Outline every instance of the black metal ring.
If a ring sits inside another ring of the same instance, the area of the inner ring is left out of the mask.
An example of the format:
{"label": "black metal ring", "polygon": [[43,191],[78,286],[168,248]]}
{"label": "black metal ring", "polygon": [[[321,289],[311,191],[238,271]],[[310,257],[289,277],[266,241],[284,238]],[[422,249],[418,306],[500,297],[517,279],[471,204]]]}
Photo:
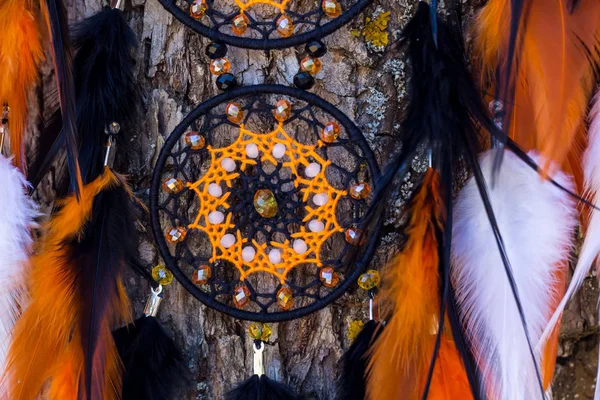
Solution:
{"label": "black metal ring", "polygon": [[329,35],[348,23],[357,16],[368,6],[372,3],[372,0],[360,0],[349,9],[338,17],[329,22],[310,31],[306,32],[286,38],[268,39],[254,39],[225,34],[217,30],[211,28],[194,19],[183,10],[175,4],[175,0],[159,0],[165,9],[175,16],[180,22],[202,35],[216,42],[220,42],[229,45],[242,48],[263,50],[288,48],[304,44],[312,40],[319,40]]}
{"label": "black metal ring", "polygon": [[217,301],[205,293],[191,281],[183,272],[170,252],[161,228],[159,213],[159,195],[161,188],[161,174],[172,149],[191,124],[206,112],[219,105],[233,99],[249,95],[264,94],[273,94],[293,97],[314,105],[328,113],[339,121],[345,129],[351,139],[360,143],[371,172],[373,182],[377,181],[380,175],[380,170],[373,154],[360,130],[344,113],[328,102],[312,93],[291,87],[273,84],[263,84],[236,88],[211,98],[201,104],[185,117],[181,123],[173,130],[162,149],[154,169],[151,186],[150,201],[151,223],[155,240],[166,265],[173,273],[175,277],[186,290],[207,306],[238,319],[265,322],[277,322],[296,319],[317,311],[323,308],[341,296],[358,277],[370,260],[374,252],[381,227],[376,227],[371,234],[375,236],[368,238],[368,245],[352,271],[343,282],[318,302],[314,302],[304,307],[288,311],[256,313],[233,308]]}

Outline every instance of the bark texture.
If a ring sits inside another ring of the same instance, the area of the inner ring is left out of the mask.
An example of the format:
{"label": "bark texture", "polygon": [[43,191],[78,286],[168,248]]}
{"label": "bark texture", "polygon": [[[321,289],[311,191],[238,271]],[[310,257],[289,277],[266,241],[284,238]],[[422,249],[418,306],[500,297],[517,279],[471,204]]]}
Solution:
{"label": "bark texture", "polygon": [[[188,112],[201,102],[218,93],[203,50],[209,41],[188,29],[164,10],[157,0],[125,0],[126,15],[138,38],[139,46],[136,52],[137,81],[143,92],[143,117],[118,152],[117,169],[129,175],[135,192],[147,204],[152,170],[164,140]],[[404,60],[397,47],[400,30],[414,11],[417,0],[377,0],[365,12],[350,24],[325,39],[329,51],[322,59],[324,66],[312,91],[338,107],[360,126],[382,166],[396,144],[394,140],[405,98],[406,70]],[[252,368],[251,341],[247,333],[250,323],[236,320],[210,310],[197,301],[175,282],[167,288],[159,318],[183,350],[195,381],[187,392],[177,393],[176,399],[222,399],[229,388],[248,377]],[[273,325],[272,345],[266,351],[266,371],[270,377],[287,383],[309,399],[334,399],[338,360],[349,343],[347,334],[350,320],[357,319],[367,320],[368,299],[365,292],[356,288],[322,311],[299,320]],[[594,278],[589,280],[570,306],[564,318],[559,364],[555,380],[554,393],[556,399],[593,398],[598,323],[596,313],[597,286]],[[269,52],[251,51],[230,47],[228,56],[232,63],[232,71],[243,86],[267,82],[291,85],[303,53],[300,48]],[[149,289],[146,283],[133,273],[129,273],[125,282],[137,315],[141,314]],[[153,242],[147,218],[139,246],[141,264],[149,269],[161,261]],[[106,0],[67,0],[71,21],[79,20],[96,12],[106,5]],[[394,251],[398,238],[387,234],[372,264],[378,268]],[[52,197],[52,179],[48,179],[36,196],[50,204]],[[398,200],[390,212],[389,224],[395,224],[396,208],[402,205]],[[313,0],[294,0],[309,7],[318,3]]]}

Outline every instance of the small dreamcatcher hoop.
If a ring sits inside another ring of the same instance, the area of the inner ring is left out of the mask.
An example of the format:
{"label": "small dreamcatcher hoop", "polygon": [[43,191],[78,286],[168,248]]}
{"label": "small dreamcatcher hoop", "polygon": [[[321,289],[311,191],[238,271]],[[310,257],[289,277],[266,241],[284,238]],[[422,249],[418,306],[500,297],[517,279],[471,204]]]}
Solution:
{"label": "small dreamcatcher hoop", "polygon": [[359,129],[344,113],[314,94],[286,86],[266,84],[233,89],[208,100],[197,107],[176,127],[161,150],[152,179],[151,194],[152,229],[166,266],[189,292],[206,305],[236,318],[266,322],[273,322],[294,319],[321,309],[342,295],[360,274],[372,256],[380,227],[375,228],[367,237],[357,229],[380,174],[375,158]]}
{"label": "small dreamcatcher hoop", "polygon": [[195,31],[213,41],[242,48],[266,50],[288,48],[324,38],[352,20],[370,4],[373,0],[323,0],[318,8],[298,9],[293,5],[293,0],[229,0],[225,2],[209,0],[159,0],[162,5],[181,22]]}

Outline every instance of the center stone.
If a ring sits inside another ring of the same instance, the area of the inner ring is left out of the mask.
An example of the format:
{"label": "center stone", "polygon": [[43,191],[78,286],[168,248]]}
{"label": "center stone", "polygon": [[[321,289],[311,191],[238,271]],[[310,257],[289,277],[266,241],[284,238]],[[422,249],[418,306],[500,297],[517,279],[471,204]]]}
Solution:
{"label": "center stone", "polygon": [[256,192],[254,196],[254,201],[253,203],[256,210],[262,217],[266,218],[270,218],[276,215],[278,211],[278,206],[277,201],[272,191],[267,189],[261,189]]}

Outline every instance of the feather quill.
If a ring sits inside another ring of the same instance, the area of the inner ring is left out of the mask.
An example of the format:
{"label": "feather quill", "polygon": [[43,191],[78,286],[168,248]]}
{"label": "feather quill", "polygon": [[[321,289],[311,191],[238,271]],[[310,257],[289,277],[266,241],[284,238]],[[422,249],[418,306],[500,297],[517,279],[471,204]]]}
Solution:
{"label": "feather quill", "polygon": [[404,249],[383,270],[383,284],[381,294],[384,303],[383,316],[388,321],[386,327],[374,343],[369,360],[367,394],[367,399],[395,399],[399,398],[416,399],[420,397],[422,389],[420,375],[427,367],[433,353],[439,318],[440,288],[438,245],[437,237],[443,227],[444,213],[443,200],[439,193],[440,177],[435,170],[429,169],[410,206],[411,217],[407,230],[408,240]]}
{"label": "feather quill", "polygon": [[[541,363],[541,351],[535,351],[535,364],[530,356],[527,338],[522,329],[518,311],[498,253],[492,244],[493,238],[476,184],[473,177],[460,193],[455,206],[453,237],[453,281],[456,289],[459,308],[468,336],[485,379],[485,386],[491,397],[508,400],[532,399],[539,397],[539,388],[536,376],[536,365]],[[514,280],[519,291],[530,338],[535,344],[539,340],[551,314],[553,305],[559,295],[556,285],[558,276],[564,273],[565,263],[573,244],[571,239],[577,221],[575,204],[568,194],[546,181],[541,180],[537,173],[511,152],[506,152],[494,186],[489,192],[491,203],[495,209],[499,229],[505,233],[504,242],[507,256],[512,260]],[[490,182],[496,150],[491,150],[481,157],[481,167],[486,180]],[[567,188],[573,188],[572,179],[558,171],[552,178]]]}
{"label": "feather quill", "polygon": [[[25,194],[28,184],[20,171],[13,166],[10,159],[0,156],[0,185],[3,189],[3,194],[0,198],[0,209],[2,213],[0,220],[0,254],[2,254],[2,261],[0,265],[0,274],[5,277],[5,281],[0,291],[0,351],[0,373],[4,374],[7,353],[11,340],[13,327],[27,301],[27,278],[29,271],[29,259],[33,242],[31,235],[31,229],[36,226],[35,219],[38,215],[38,206]],[[0,398],[7,399],[8,383],[3,379],[0,388]]]}
{"label": "feather quill", "polygon": [[44,52],[42,42],[42,32],[40,32],[40,11],[33,0],[5,0],[0,6],[0,30],[2,37],[0,45],[0,104],[10,106],[10,147],[15,165],[20,168],[25,169],[24,146],[25,131],[28,115],[28,100],[38,78],[38,69],[44,58]]}

